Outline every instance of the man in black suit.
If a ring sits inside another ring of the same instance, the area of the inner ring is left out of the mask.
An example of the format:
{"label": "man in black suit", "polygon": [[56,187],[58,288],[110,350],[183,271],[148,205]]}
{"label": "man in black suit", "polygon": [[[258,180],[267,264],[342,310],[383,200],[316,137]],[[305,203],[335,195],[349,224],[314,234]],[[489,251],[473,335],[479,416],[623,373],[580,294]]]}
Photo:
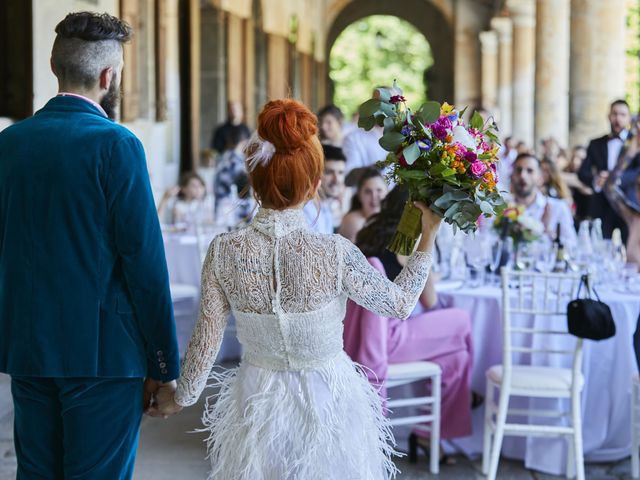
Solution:
{"label": "man in black suit", "polygon": [[[588,211],[590,218],[601,218],[604,238],[610,238],[614,228],[620,228],[624,242],[627,236],[627,228],[625,222],[616,212],[609,203],[602,190],[610,172],[615,168],[620,154],[629,135],[629,129],[631,118],[629,106],[625,100],[616,100],[610,105],[609,119],[611,127],[610,134],[592,140],[587,149],[587,155],[578,173],[579,179],[587,186],[594,190],[590,203]],[[631,168],[638,167],[638,156],[630,167]]]}

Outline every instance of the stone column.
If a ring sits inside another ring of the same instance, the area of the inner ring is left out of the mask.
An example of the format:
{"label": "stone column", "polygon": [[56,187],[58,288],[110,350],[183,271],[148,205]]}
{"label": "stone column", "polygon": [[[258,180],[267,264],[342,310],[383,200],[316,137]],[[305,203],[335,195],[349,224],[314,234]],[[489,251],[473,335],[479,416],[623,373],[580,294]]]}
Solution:
{"label": "stone column", "polygon": [[513,118],[512,132],[517,141],[524,141],[529,147],[534,147],[534,96],[535,74],[535,0],[507,0],[507,7],[513,22],[513,97],[512,104]]}
{"label": "stone column", "polygon": [[481,45],[481,101],[482,107],[493,115],[495,115],[497,104],[498,70],[498,39],[495,31],[480,32],[479,37]]}
{"label": "stone column", "polygon": [[496,17],[491,20],[491,27],[497,32],[498,48],[498,88],[497,97],[499,115],[497,121],[500,131],[500,135],[503,139],[512,134],[512,93],[513,73],[512,62],[513,58],[512,45],[512,22],[510,18],[506,17]]}
{"label": "stone column", "polygon": [[625,19],[627,10],[625,0],[571,0],[570,90],[570,145],[586,144],[591,138],[607,133],[609,129],[607,117],[610,103],[618,98],[624,98],[625,88],[625,40],[626,28]]}
{"label": "stone column", "polygon": [[535,85],[535,148],[539,148],[541,139],[554,136],[562,147],[568,147],[569,101],[569,61],[570,19],[570,0],[538,0],[536,6],[536,62]]}

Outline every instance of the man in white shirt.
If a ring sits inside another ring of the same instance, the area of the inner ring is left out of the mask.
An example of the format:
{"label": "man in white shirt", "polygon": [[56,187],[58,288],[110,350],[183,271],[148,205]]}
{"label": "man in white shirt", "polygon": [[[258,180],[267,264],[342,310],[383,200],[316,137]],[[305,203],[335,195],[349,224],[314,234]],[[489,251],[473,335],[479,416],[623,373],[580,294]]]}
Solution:
{"label": "man in white shirt", "polygon": [[561,240],[565,245],[575,245],[577,237],[572,216],[568,206],[565,201],[549,197],[543,194],[540,189],[543,179],[539,161],[533,154],[521,153],[514,162],[511,178],[511,187],[515,203],[524,206],[527,215],[543,223],[546,232],[551,238],[555,237],[559,224]]}
{"label": "man in white shirt", "polygon": [[324,159],[324,170],[319,193],[320,199],[319,206],[317,201],[311,201],[306,204],[303,210],[305,216],[312,230],[319,233],[330,234],[334,233],[335,227],[340,224],[344,212],[342,204],[345,187],[345,158],[342,151],[339,147],[323,144]]}
{"label": "man in white shirt", "polygon": [[[611,104],[609,114],[610,134],[592,140],[587,149],[587,155],[581,166],[578,176],[581,182],[594,190],[588,210],[589,216],[593,218],[601,218],[604,238],[610,238],[614,228],[620,228],[626,241],[627,231],[625,223],[612,207],[602,192],[603,187],[610,173],[615,167],[625,142],[629,135],[629,127],[631,119],[630,108],[625,100],[617,100]],[[632,164],[630,169],[638,165]]]}
{"label": "man in white shirt", "polygon": [[376,125],[369,131],[359,128],[351,132],[345,137],[342,148],[346,162],[346,175],[354,169],[372,166],[377,162],[386,158],[388,152],[383,149],[379,144],[379,140],[382,136],[383,132],[383,128]]}

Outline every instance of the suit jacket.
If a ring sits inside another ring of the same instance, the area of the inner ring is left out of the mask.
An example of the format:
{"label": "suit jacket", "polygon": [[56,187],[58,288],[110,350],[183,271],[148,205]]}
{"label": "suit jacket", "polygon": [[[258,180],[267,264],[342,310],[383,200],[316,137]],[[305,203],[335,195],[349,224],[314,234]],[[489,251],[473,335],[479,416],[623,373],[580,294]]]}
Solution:
{"label": "suit jacket", "polygon": [[[587,155],[581,166],[578,175],[579,179],[587,186],[592,187],[595,175],[602,171],[608,171],[608,144],[609,136],[605,135],[590,142],[587,149]],[[615,228],[619,228],[625,241],[627,236],[627,228],[625,222],[616,212],[608,201],[603,192],[599,192],[592,195],[587,208],[588,216],[602,219],[602,227],[603,233],[606,238],[610,238],[612,233]],[[631,168],[637,167],[639,163],[638,156],[632,163]]]}
{"label": "suit jacket", "polygon": [[179,357],[162,239],[149,181],[144,151],[140,142],[130,131],[108,119],[88,101],[70,96],[53,97],[35,116],[0,131],[0,371],[18,376],[59,377],[148,377],[165,381],[179,377]]}

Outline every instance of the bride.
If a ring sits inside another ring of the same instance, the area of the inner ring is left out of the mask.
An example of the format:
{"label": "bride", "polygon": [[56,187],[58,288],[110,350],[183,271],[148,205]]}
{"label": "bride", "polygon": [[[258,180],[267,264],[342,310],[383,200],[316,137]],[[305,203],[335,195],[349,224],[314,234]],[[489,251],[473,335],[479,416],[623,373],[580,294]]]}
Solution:
{"label": "bride", "polygon": [[250,181],[261,208],[247,227],[214,238],[203,266],[201,312],[192,336],[174,399],[158,407],[165,416],[195,403],[204,389],[221,342],[227,317],[231,312],[237,321],[237,334],[244,350],[240,366],[222,375],[211,375],[219,392],[208,399],[202,421],[210,433],[208,447],[212,470],[208,478],[223,480],[270,480],[387,479],[397,473],[392,460],[394,442],[378,395],[365,376],[343,351],[343,321],[347,297],[382,316],[406,318],[412,311],[425,284],[432,260],[431,251],[440,219],[422,204],[416,204],[423,212],[423,233],[417,249],[394,283],[374,271],[357,247],[338,235],[319,235],[309,230],[301,207],[317,193],[323,168],[323,152],[317,136],[317,118],[302,104],[293,100],[278,100],[267,103],[258,118],[258,132],[247,149]]}

